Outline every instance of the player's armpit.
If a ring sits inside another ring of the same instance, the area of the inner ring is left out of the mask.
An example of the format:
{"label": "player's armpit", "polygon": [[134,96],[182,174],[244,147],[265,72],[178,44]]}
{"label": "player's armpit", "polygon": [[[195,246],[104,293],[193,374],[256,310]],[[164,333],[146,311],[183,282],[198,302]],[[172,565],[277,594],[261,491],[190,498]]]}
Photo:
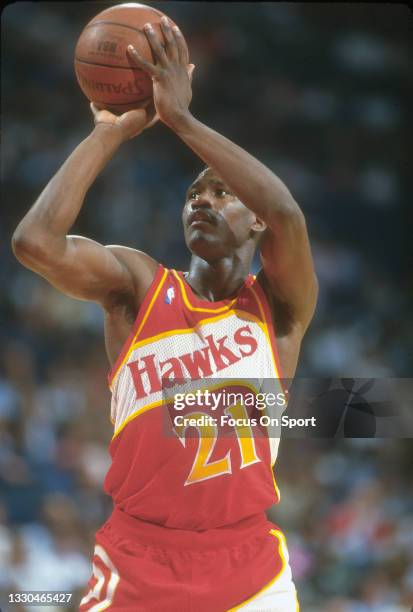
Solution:
{"label": "player's armpit", "polygon": [[159,265],[158,262],[144,252],[126,246],[112,245],[105,246],[129,272],[132,277],[135,297],[135,304],[139,307],[143,300],[154,278]]}
{"label": "player's armpit", "polygon": [[305,219],[303,214],[297,205],[297,210],[279,217],[267,229],[261,243],[260,252],[263,268],[270,290],[278,300],[288,305],[294,321],[300,325],[303,334],[308,326],[314,313],[318,294],[318,282],[315,273],[313,261]]}

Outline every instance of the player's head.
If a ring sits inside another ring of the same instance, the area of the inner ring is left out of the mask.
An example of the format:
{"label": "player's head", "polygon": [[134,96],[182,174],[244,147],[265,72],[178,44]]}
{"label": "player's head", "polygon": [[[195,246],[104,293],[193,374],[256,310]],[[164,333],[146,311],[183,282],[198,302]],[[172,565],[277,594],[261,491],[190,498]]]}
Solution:
{"label": "player's head", "polygon": [[187,191],[182,217],[186,244],[192,253],[208,261],[214,260],[229,256],[241,249],[253,253],[266,227],[264,223],[235,196],[224,182],[211,168],[206,167],[197,177]]}

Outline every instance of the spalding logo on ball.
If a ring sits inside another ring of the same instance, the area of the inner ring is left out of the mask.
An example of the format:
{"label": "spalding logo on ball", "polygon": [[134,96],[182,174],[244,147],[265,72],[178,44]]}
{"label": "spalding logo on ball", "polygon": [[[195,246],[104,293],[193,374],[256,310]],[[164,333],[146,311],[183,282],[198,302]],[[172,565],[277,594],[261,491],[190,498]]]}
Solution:
{"label": "spalding logo on ball", "polygon": [[[145,60],[156,63],[143,29],[145,23],[151,23],[155,29],[163,38],[159,23],[164,14],[155,8],[135,3],[127,3],[114,6],[99,13],[86,25],[77,42],[75,52],[75,71],[78,82],[83,92],[90,101],[117,114],[146,105],[153,98],[152,81],[150,76],[132,63],[127,53],[127,46],[131,43]],[[176,25],[169,17],[171,25]]]}

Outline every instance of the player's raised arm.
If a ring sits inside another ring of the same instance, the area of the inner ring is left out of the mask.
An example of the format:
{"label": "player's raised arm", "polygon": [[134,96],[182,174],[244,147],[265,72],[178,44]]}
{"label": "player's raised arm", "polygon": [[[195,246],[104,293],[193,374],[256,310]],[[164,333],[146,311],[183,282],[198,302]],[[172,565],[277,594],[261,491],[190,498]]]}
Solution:
{"label": "player's raised arm", "polygon": [[288,305],[294,321],[299,324],[302,334],[307,327],[314,312],[317,294],[317,285],[304,215],[288,189],[273,172],[243,149],[194,118],[188,109],[191,98],[191,77],[194,66],[188,64],[188,52],[181,33],[177,27],[171,27],[166,20],[161,21],[164,41],[160,40],[153,28],[147,24],[144,29],[156,59],[155,65],[146,61],[132,48],[130,53],[137,65],[152,75],[155,105],[160,119],[174,131],[206,164],[210,166],[236,196],[266,224],[267,228],[261,247],[261,255],[264,271],[272,293],[281,301]]}
{"label": "player's raised arm", "polygon": [[[18,260],[25,266],[44,277],[55,287],[70,296],[99,302],[105,307],[110,307],[111,300],[118,294],[136,293],[140,291],[139,282],[148,288],[157,264],[150,257],[140,252],[118,247],[106,247],[90,239],[67,235],[82,207],[87,191],[119,147],[121,143],[137,135],[156,121],[157,117],[143,109],[130,111],[118,117],[106,111],[99,111],[92,105],[95,121],[95,128],[89,136],[81,142],[50,181],[34,204],[15,230],[12,241],[12,248]],[[132,259],[139,275],[132,275],[130,263]]]}

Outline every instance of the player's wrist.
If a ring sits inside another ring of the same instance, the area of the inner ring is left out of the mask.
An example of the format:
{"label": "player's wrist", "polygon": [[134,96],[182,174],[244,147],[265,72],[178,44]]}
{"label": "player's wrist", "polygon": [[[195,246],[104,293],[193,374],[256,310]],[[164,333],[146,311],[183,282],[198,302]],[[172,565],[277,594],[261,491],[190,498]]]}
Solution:
{"label": "player's wrist", "polygon": [[101,123],[97,123],[92,131],[92,135],[106,148],[115,148],[119,147],[122,143],[128,139],[128,136],[124,134],[120,126],[113,124]]}
{"label": "player's wrist", "polygon": [[182,111],[178,111],[164,120],[161,116],[161,119],[166,125],[176,133],[179,135],[180,132],[185,130],[189,128],[194,118],[189,109],[187,109]]}

